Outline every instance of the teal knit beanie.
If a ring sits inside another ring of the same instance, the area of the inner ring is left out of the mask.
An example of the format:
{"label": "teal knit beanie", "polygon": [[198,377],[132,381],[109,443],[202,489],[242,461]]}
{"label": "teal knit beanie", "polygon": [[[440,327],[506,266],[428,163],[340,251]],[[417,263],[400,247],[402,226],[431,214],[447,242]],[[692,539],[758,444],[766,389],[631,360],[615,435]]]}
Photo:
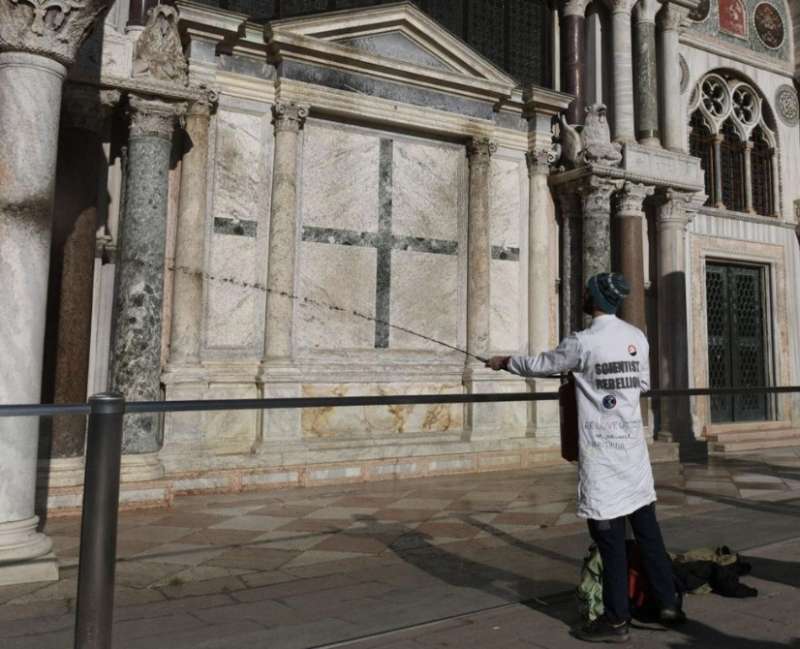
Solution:
{"label": "teal knit beanie", "polygon": [[587,283],[587,288],[593,300],[594,305],[599,309],[610,314],[616,314],[623,300],[630,292],[630,288],[624,276],[618,273],[600,273],[591,277]]}

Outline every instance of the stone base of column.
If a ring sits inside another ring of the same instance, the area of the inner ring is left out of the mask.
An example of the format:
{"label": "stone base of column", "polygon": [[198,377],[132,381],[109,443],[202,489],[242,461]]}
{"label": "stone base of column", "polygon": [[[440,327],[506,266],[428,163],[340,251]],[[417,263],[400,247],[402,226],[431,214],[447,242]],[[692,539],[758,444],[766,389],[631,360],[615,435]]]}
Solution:
{"label": "stone base of column", "polygon": [[42,485],[47,485],[48,488],[53,487],[64,487],[79,486],[83,484],[85,471],[84,456],[67,458],[56,458],[44,460],[40,460],[38,464],[38,477],[37,484]]}
{"label": "stone base of column", "polygon": [[[528,407],[529,416],[528,423],[528,436],[543,440],[553,440],[560,439],[560,416],[558,400],[548,400],[546,401],[532,401]],[[528,379],[528,390],[533,393],[541,393],[558,392],[561,384],[558,379]]]}
{"label": "stone base of column", "polygon": [[[528,415],[526,402],[465,403],[464,435],[466,440],[503,439],[526,436]],[[525,382],[517,376],[504,372],[496,372],[479,365],[466,367],[463,377],[463,384],[467,394],[526,392]]]}
{"label": "stone base of column", "polygon": [[144,454],[135,454],[123,455],[121,465],[121,483],[127,483],[142,482],[160,480],[165,474],[164,468],[158,453],[146,453]]}
{"label": "stone base of column", "polygon": [[0,586],[41,581],[58,581],[58,566],[55,556],[51,551],[52,543],[49,537],[37,531],[39,519],[37,515],[24,520],[0,523]]}
{"label": "stone base of column", "polygon": [[[281,410],[266,410],[262,412],[262,423],[261,427],[262,435],[257,452],[268,454],[283,450],[287,445],[296,448],[302,447],[302,410],[297,408]],[[260,387],[261,397],[265,399],[276,398],[298,398],[302,396],[300,371],[295,367],[284,362],[267,362],[262,365],[257,381]]]}

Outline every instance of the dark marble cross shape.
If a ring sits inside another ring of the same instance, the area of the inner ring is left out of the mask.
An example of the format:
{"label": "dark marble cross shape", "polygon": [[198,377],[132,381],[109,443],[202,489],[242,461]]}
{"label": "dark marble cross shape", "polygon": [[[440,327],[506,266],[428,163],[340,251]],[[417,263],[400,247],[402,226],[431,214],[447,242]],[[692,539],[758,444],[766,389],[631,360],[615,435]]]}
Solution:
{"label": "dark marble cross shape", "polygon": [[[303,226],[302,240],[308,242],[376,248],[377,254],[376,301],[375,314],[375,348],[388,348],[390,335],[391,269],[393,251],[408,251],[457,256],[459,247],[456,241],[392,234],[393,142],[391,138],[382,138],[380,142],[379,165],[379,214],[377,232],[360,232],[351,230],[310,226]],[[519,257],[519,248],[492,247],[492,258],[516,261]]]}

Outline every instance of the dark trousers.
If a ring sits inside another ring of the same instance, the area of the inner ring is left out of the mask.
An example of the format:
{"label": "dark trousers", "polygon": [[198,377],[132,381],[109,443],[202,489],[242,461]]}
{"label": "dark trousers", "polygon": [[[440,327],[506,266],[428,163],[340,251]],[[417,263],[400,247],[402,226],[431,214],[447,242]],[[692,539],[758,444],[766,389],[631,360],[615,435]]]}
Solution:
{"label": "dark trousers", "polygon": [[635,537],[640,548],[644,570],[661,607],[675,606],[677,601],[673,578],[671,561],[665,547],[655,513],[655,502],[640,509],[627,516],[605,521],[588,520],[591,537],[598,547],[603,563],[603,600],[606,617],[613,623],[628,621],[630,617],[628,594],[628,568],[625,539],[625,518],[629,520]]}

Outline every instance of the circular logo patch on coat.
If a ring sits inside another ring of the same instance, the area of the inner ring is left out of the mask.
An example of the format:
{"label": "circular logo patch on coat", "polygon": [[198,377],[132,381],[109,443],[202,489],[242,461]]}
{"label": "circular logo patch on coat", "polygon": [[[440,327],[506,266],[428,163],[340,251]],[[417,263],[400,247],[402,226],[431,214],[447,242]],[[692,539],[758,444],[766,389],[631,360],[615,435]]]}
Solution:
{"label": "circular logo patch on coat", "polygon": [[629,345],[627,349],[630,356],[636,356],[638,352],[636,346],[631,344],[632,345]]}
{"label": "circular logo patch on coat", "polygon": [[603,406],[607,409],[613,409],[617,404],[616,396],[611,395],[606,395],[603,400]]}

